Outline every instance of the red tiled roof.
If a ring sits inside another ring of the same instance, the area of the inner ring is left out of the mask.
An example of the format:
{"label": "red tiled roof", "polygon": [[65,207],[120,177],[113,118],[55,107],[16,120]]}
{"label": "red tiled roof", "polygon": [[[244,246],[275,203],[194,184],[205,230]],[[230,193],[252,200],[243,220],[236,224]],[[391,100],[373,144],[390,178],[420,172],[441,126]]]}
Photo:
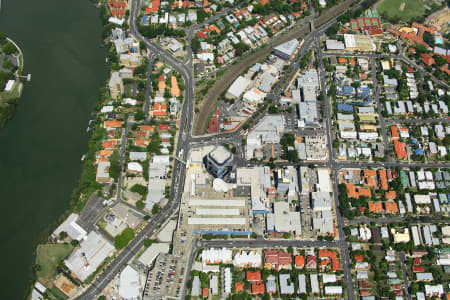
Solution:
{"label": "red tiled roof", "polygon": [[109,120],[104,122],[104,128],[117,128],[122,126],[122,121],[114,120]]}
{"label": "red tiled roof", "polygon": [[406,150],[406,143],[401,142],[397,140],[394,140],[394,147],[396,154],[398,158],[407,158],[408,156]]}
{"label": "red tiled roof", "polygon": [[317,263],[317,260],[315,256],[311,255],[310,255],[308,256],[307,257],[307,266],[310,267],[316,267]]}
{"label": "red tiled roof", "polygon": [[244,289],[245,283],[243,282],[236,282],[235,285],[235,290],[236,292],[243,291]]}
{"label": "red tiled roof", "polygon": [[261,284],[252,284],[251,286],[252,294],[256,295],[259,294],[264,294],[265,292],[265,286],[262,282]]}
{"label": "red tiled roof", "polygon": [[387,213],[394,214],[398,214],[399,211],[397,203],[393,201],[386,201],[385,203],[384,201],[385,208]]}
{"label": "red tiled roof", "polygon": [[247,281],[251,282],[255,282],[257,283],[261,282],[261,275],[260,271],[256,271],[252,272],[253,271],[247,271],[246,274]]}
{"label": "red tiled roof", "polygon": [[340,270],[340,262],[338,258],[337,257],[337,253],[338,252],[325,249],[320,249],[318,254],[319,258],[329,257],[332,261],[332,269],[334,272]]}
{"label": "red tiled roof", "polygon": [[198,34],[197,35],[198,37],[206,39],[207,37],[208,36],[204,33],[200,31],[196,33]]}
{"label": "red tiled roof", "polygon": [[413,266],[412,269],[413,272],[424,272],[424,267],[420,266]]}
{"label": "red tiled roof", "polygon": [[281,265],[291,265],[292,263],[292,257],[290,253],[288,252],[279,252],[278,257],[278,263]]}
{"label": "red tiled roof", "polygon": [[391,126],[391,131],[392,139],[399,139],[400,137],[398,127],[394,125]]}
{"label": "red tiled roof", "polygon": [[383,205],[382,207],[382,202],[377,202],[372,201],[368,202],[369,211],[371,212],[378,213],[384,212]]}
{"label": "red tiled roof", "polygon": [[160,131],[168,131],[169,127],[169,125],[167,124],[159,124],[158,129]]}
{"label": "red tiled roof", "polygon": [[304,266],[305,262],[304,257],[302,255],[298,255],[296,256],[295,257],[295,263],[297,267],[302,268]]}
{"label": "red tiled roof", "polygon": [[421,53],[421,56],[422,62],[428,66],[434,65],[436,63],[434,59],[432,58],[430,54],[426,53]]}
{"label": "red tiled roof", "polygon": [[355,255],[355,261],[358,262],[363,262],[363,256],[361,255]]}
{"label": "red tiled roof", "polygon": [[385,193],[385,198],[388,200],[394,200],[397,196],[396,191],[389,191]]}

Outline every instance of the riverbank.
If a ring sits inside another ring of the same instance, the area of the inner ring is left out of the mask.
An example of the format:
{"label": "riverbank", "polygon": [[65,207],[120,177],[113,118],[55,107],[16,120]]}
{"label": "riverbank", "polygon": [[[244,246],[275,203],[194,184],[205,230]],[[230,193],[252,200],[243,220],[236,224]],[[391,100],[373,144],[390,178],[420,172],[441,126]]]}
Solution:
{"label": "riverbank", "polygon": [[11,39],[4,34],[0,32],[0,129],[4,128],[9,120],[13,118],[19,100],[22,95],[23,87],[23,80],[21,77],[23,69],[24,61],[23,53],[20,47]]}

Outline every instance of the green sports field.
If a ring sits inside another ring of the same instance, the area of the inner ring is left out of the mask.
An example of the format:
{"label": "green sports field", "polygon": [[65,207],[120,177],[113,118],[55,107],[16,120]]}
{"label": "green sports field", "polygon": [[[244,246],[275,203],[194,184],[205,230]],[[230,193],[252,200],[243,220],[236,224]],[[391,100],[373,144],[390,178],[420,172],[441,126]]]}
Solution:
{"label": "green sports field", "polygon": [[425,11],[424,0],[382,0],[377,4],[377,8],[381,16],[387,16],[388,21],[395,22],[400,22],[413,21],[420,16],[424,15]]}

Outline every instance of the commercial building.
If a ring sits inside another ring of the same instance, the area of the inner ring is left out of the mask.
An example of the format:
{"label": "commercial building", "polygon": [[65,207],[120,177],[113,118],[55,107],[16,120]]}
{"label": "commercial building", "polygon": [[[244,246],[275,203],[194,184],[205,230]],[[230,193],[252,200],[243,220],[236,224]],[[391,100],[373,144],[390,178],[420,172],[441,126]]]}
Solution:
{"label": "commercial building", "polygon": [[100,265],[106,258],[112,255],[115,250],[114,246],[111,244],[99,234],[93,231],[88,234],[87,239],[80,243],[80,248],[67,259],[64,262],[68,269],[78,278],[82,281],[85,281]]}
{"label": "commercial building", "polygon": [[230,99],[234,99],[239,98],[242,94],[248,87],[251,83],[251,81],[241,76],[239,76],[228,89],[226,95],[226,97]]}
{"label": "commercial building", "polygon": [[56,238],[58,238],[60,233],[63,232],[67,233],[67,234],[71,239],[81,241],[81,240],[86,238],[87,234],[87,232],[79,225],[75,222],[78,220],[78,214],[73,213],[53,232],[52,236]]}
{"label": "commercial building", "polygon": [[139,275],[137,271],[131,267],[132,266],[127,265],[124,270],[120,273],[118,286],[119,292],[121,299],[126,300],[139,300],[141,292],[141,285]]}
{"label": "commercial building", "polygon": [[142,265],[146,267],[150,267],[151,266],[153,262],[160,253],[168,253],[169,251],[170,245],[167,243],[154,243],[149,247],[144,251],[144,252],[139,258],[138,260]]}
{"label": "commercial building", "polygon": [[267,115],[259,122],[251,132],[249,132],[247,137],[246,154],[247,159],[253,158],[257,155],[256,151],[260,150],[264,144],[276,144],[280,142],[281,136],[284,130],[285,125],[285,121],[283,115]]}
{"label": "commercial building", "polygon": [[208,172],[217,178],[222,178],[230,172],[231,172],[233,165],[233,156],[230,151],[229,151],[223,146],[216,146],[213,150],[206,155],[203,160],[206,168]]}
{"label": "commercial building", "polygon": [[278,232],[292,232],[298,235],[301,234],[301,226],[300,213],[295,211],[290,211],[289,204],[287,201],[280,201],[274,203],[274,214],[275,230]]}
{"label": "commercial building", "polygon": [[148,191],[146,201],[146,208],[151,210],[155,204],[160,204],[165,198],[165,191],[167,171],[170,163],[170,159],[168,155],[157,155],[153,157],[152,161],[149,166],[149,172]]}
{"label": "commercial building", "polygon": [[279,57],[285,60],[290,60],[297,49],[300,43],[297,39],[293,39],[278,46],[274,48],[274,54]]}

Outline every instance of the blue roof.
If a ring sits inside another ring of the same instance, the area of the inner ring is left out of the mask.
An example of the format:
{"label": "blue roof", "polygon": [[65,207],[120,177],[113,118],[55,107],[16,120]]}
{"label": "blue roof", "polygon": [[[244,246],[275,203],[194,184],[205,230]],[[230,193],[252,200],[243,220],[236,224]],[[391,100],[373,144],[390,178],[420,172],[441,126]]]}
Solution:
{"label": "blue roof", "polygon": [[257,63],[250,69],[255,72],[259,72],[262,66],[260,63]]}
{"label": "blue roof", "polygon": [[420,155],[420,156],[424,155],[423,149],[419,148],[416,149],[414,154],[416,155]]}
{"label": "blue roof", "polygon": [[411,140],[413,144],[417,144],[417,139],[413,138]]}
{"label": "blue roof", "polygon": [[337,89],[338,94],[353,94],[354,92],[354,88],[351,86],[339,86]]}
{"label": "blue roof", "polygon": [[358,94],[365,96],[369,95],[371,91],[371,89],[367,87],[362,87],[358,88]]}
{"label": "blue roof", "polygon": [[147,15],[143,15],[142,20],[142,25],[148,25],[149,23],[148,22],[149,16]]}
{"label": "blue roof", "polygon": [[252,210],[252,213],[255,214],[266,214],[270,212],[267,210]]}
{"label": "blue roof", "polygon": [[373,103],[373,99],[371,98],[366,98],[368,99],[364,100],[363,104],[365,105],[369,105]]}
{"label": "blue roof", "polygon": [[338,104],[337,107],[338,110],[340,111],[353,112],[353,106],[349,104]]}

